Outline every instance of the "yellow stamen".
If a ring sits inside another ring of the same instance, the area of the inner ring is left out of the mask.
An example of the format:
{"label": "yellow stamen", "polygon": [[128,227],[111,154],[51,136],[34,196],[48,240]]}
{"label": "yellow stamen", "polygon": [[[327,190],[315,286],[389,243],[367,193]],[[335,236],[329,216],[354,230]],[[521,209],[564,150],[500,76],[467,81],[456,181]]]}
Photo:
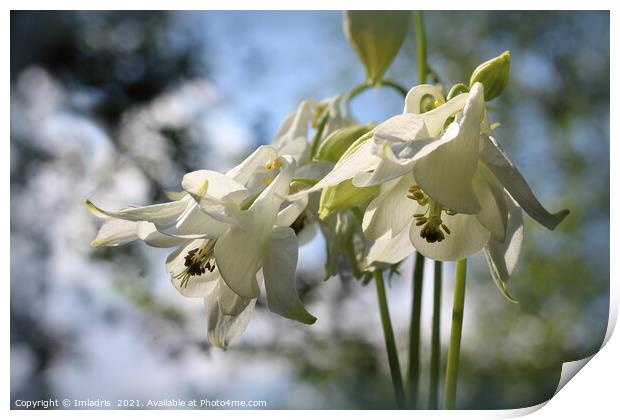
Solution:
{"label": "yellow stamen", "polygon": [[276,169],[280,169],[282,166],[282,160],[279,158],[277,158],[273,160],[268,162],[265,166],[268,171],[271,171]]}
{"label": "yellow stamen", "polygon": [[442,219],[442,213],[451,216],[458,214],[452,210],[445,208],[425,194],[423,190],[416,184],[412,184],[408,190],[406,197],[417,202],[419,206],[426,208],[423,213],[417,213],[413,215],[416,226],[423,226],[420,232],[420,236],[430,243],[442,242],[451,232]]}

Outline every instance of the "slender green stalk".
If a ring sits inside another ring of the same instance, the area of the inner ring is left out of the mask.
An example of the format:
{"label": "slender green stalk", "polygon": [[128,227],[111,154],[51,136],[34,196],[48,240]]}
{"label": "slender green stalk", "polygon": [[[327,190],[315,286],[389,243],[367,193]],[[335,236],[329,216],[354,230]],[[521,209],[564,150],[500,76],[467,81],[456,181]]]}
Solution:
{"label": "slender green stalk", "polygon": [[444,409],[449,410],[455,408],[457,382],[463,317],[466,282],[466,276],[467,260],[463,259],[456,263],[455,285],[453,307],[451,331],[446,372],[444,394]]}
{"label": "slender green stalk", "polygon": [[348,102],[363,92],[369,89],[374,85],[368,82],[364,82],[359,84],[352,88],[349,92],[345,94],[343,98],[344,102]]}
{"label": "slender green stalk", "polygon": [[442,261],[435,261],[434,268],[434,287],[433,310],[432,326],[431,349],[430,376],[430,385],[428,409],[438,409],[438,392],[439,380],[440,358],[440,325],[441,305],[442,283]]}
{"label": "slender green stalk", "polygon": [[[352,88],[349,92],[345,94],[343,98],[344,102],[348,102],[360,94],[367,90],[375,87],[375,85],[369,82],[363,82]],[[408,92],[407,89],[397,82],[389,79],[385,79],[380,82],[380,86],[384,86],[389,87],[395,90],[405,97]]]}
{"label": "slender green stalk", "polygon": [[424,21],[422,11],[414,11],[414,26],[415,30],[416,52],[416,57],[418,73],[418,81],[420,85],[426,83],[428,72],[426,39],[424,25]]}
{"label": "slender green stalk", "polygon": [[319,122],[317,129],[313,138],[310,145],[310,156],[313,157],[317,154],[318,149],[322,134],[326,124],[329,119],[329,112],[326,112]]}
{"label": "slender green stalk", "polygon": [[392,80],[386,79],[381,80],[381,85],[384,86],[390,87],[397,91],[399,93],[404,97],[406,97],[408,90],[404,87],[398,83]]}
{"label": "slender green stalk", "polygon": [[399,409],[406,409],[406,403],[402,378],[400,369],[400,365],[396,348],[394,334],[388,308],[383,277],[382,272],[378,270],[374,272],[374,278],[376,286],[378,302],[380,311],[382,324],[385,340],[388,359],[397,405]]}
{"label": "slender green stalk", "polygon": [[417,398],[419,385],[420,367],[420,331],[421,303],[424,269],[425,257],[417,251],[413,276],[413,292],[411,318],[410,323],[409,346],[408,390],[408,400],[411,408],[417,408]]}

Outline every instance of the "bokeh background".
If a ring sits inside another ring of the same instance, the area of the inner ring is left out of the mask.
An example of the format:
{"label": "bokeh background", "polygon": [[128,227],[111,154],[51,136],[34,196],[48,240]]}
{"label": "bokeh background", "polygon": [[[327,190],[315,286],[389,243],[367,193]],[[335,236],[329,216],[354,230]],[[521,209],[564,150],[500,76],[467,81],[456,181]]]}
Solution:
{"label": "bokeh background", "polygon": [[[314,326],[300,325],[267,312],[263,300],[246,333],[225,352],[209,347],[202,301],[183,298],[171,286],[164,268],[165,251],[138,245],[93,250],[88,246],[101,222],[88,213],[83,200],[88,196],[110,208],[164,201],[163,190],[178,190],[182,173],[200,168],[227,169],[258,145],[269,142],[283,118],[305,97],[320,99],[342,93],[363,80],[363,71],[342,33],[341,12],[11,12],[11,400],[56,398],[126,399],[190,398],[266,400],[269,408],[394,408],[394,403],[374,290],[344,275],[323,283],[324,243],[320,236],[301,249],[297,284],[310,311],[320,319]],[[570,208],[571,214],[553,234],[527,218],[525,250],[509,287],[519,306],[505,301],[496,289],[480,256],[473,257],[469,271],[458,399],[459,408],[519,408],[542,402],[554,394],[563,361],[582,358],[598,351],[606,331],[609,300],[609,12],[425,12],[430,64],[446,86],[467,80],[475,65],[510,48],[512,55],[511,80],[505,93],[493,103],[492,121],[502,121],[496,135],[549,209]],[[388,293],[402,364],[406,368],[408,323],[411,304],[411,260],[390,281]],[[370,90],[353,101],[353,113],[360,121],[382,120],[401,111],[402,99],[393,90]],[[421,408],[425,406],[427,394],[432,290],[431,267],[427,265],[423,303]],[[416,81],[413,30],[387,75],[409,87]],[[443,284],[442,367],[448,340],[453,268],[447,266]]]}

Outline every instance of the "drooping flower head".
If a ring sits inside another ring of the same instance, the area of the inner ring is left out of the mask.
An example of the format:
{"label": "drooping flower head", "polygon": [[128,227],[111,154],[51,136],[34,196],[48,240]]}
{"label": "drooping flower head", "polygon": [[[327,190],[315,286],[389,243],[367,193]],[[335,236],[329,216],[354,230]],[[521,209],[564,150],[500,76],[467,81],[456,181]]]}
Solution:
{"label": "drooping flower head", "polygon": [[[476,82],[468,93],[463,93],[446,102],[439,88],[429,85],[415,86],[406,97],[404,114],[391,118],[376,127],[370,135],[362,138],[352,146],[349,153],[335,165],[334,169],[310,190],[320,189],[352,179],[352,184],[361,188],[380,184],[380,194],[367,206],[363,226],[367,238],[374,243],[370,250],[369,260],[394,262],[405,257],[415,250],[434,260],[460,260],[484,248],[493,277],[505,295],[505,284],[519,255],[523,233],[521,208],[537,221],[552,230],[568,213],[567,209],[552,215],[538,201],[525,180],[499,146],[492,133],[484,104],[484,87]],[[434,109],[423,113],[422,102],[430,97],[435,105]],[[407,234],[409,238],[409,244],[402,240]]]}

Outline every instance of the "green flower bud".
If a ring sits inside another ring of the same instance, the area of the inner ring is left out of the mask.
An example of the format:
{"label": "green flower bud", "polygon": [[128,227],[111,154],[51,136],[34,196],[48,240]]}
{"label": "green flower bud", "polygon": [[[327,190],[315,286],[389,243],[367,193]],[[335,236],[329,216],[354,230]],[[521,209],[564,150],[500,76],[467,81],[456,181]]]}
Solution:
{"label": "green flower bud", "polygon": [[510,63],[510,51],[506,51],[499,56],[480,64],[473,72],[470,79],[470,86],[473,86],[474,83],[479,82],[484,85],[484,91],[485,101],[490,101],[501,94],[508,83]]}
{"label": "green flower bud", "polygon": [[358,124],[338,129],[331,133],[321,144],[314,160],[321,161],[326,161],[336,163],[350,146],[359,138],[374,128],[376,124],[373,123],[366,125]]}
{"label": "green flower bud", "polygon": [[368,80],[374,84],[379,84],[385,72],[397,54],[405,38],[410,18],[410,13],[403,11],[346,11],[344,15],[344,31],[350,43],[357,54],[365,69]]}
{"label": "green flower bud", "polygon": [[354,186],[351,179],[350,179],[340,183],[340,184],[323,189],[320,200],[319,209],[319,218],[324,219],[335,212],[344,210],[364,205],[370,201],[379,192],[379,186],[363,187],[359,188]]}

